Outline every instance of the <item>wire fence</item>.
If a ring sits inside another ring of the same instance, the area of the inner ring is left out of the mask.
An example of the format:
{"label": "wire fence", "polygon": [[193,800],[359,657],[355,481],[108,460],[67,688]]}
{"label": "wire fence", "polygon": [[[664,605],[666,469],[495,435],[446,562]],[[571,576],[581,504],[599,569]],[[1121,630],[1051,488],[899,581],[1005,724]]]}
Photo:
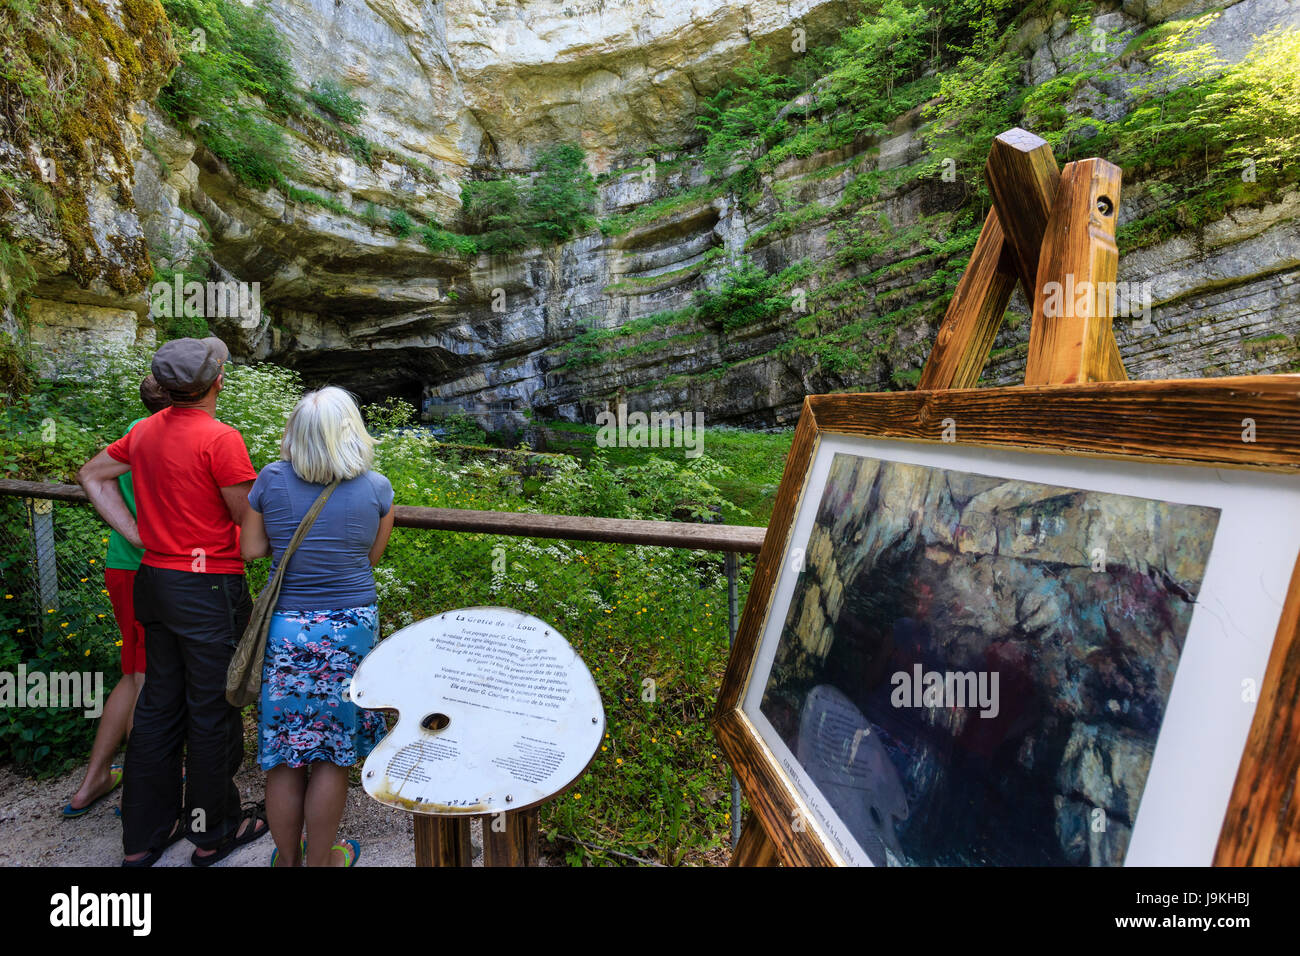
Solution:
{"label": "wire fence", "polygon": [[[708,726],[762,529],[720,529],[721,541],[687,536],[706,529],[697,525],[399,507],[397,523],[383,561],[375,570],[382,636],[445,610],[482,605],[509,607],[537,616],[564,635],[587,663],[606,703],[607,735],[589,769],[567,793],[542,809],[541,830],[571,862],[637,860],[663,863],[722,862],[739,832],[740,795]],[[102,576],[109,531],[85,501],[33,497],[0,487],[0,573],[5,591],[0,618],[10,636],[0,655],[0,670],[28,661],[28,666],[100,668],[111,688],[119,637]],[[67,740],[42,740],[51,733],[27,717],[28,726],[12,726],[11,759],[37,766]],[[269,561],[249,565],[249,586],[256,590],[265,582]],[[627,543],[667,537],[689,547]],[[76,498],[76,486],[42,486]]]}

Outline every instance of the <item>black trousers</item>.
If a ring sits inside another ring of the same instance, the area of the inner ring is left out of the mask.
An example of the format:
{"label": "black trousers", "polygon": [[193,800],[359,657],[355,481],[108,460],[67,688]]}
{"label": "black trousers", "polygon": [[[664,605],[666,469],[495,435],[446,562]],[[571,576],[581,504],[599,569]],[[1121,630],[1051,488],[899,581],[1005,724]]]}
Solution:
{"label": "black trousers", "polygon": [[[125,759],[122,804],[124,853],[128,855],[161,848],[182,812],[192,842],[204,849],[215,848],[239,826],[241,800],[233,778],[244,758],[241,713],[225,700],[228,663],[251,614],[251,600],[243,574],[196,573],[141,565],[135,579],[134,596],[136,616],[145,629],[146,667],[144,687],[137,703]],[[182,754],[185,762],[185,784],[182,788]]]}

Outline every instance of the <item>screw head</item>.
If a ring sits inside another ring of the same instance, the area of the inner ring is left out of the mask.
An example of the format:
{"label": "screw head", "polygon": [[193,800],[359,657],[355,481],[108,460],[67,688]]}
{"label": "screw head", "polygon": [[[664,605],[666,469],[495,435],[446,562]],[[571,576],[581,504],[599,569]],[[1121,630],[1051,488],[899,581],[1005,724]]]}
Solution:
{"label": "screw head", "polygon": [[373,778],[375,772],[372,769],[371,771],[367,771],[366,776],[368,778]]}
{"label": "screw head", "polygon": [[505,797],[505,801],[508,802],[512,802],[513,800],[513,796],[509,794],[508,793]]}
{"label": "screw head", "polygon": [[597,717],[593,717],[592,716],[591,721],[594,725],[598,723],[598,719]]}

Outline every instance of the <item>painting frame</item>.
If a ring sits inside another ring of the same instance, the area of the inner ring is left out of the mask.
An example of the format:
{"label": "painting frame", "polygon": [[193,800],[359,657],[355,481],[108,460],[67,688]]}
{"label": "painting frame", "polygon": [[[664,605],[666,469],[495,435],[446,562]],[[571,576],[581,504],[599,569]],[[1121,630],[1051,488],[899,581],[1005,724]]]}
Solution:
{"label": "painting frame", "polygon": [[[1187,465],[1300,474],[1300,374],[1244,377],[810,396],[805,400],[720,691],[712,725],[720,745],[738,777],[755,815],[742,838],[745,859],[775,859],[786,865],[844,865],[844,856],[816,823],[793,827],[794,819],[812,820],[808,804],[743,708],[763,635],[774,609],[774,592],[798,517],[820,499],[806,483],[823,436],[845,436],[1179,466]],[[1294,865],[1300,862],[1300,801],[1290,799],[1300,775],[1300,555],[1287,570],[1288,586],[1213,857],[1214,865]]]}

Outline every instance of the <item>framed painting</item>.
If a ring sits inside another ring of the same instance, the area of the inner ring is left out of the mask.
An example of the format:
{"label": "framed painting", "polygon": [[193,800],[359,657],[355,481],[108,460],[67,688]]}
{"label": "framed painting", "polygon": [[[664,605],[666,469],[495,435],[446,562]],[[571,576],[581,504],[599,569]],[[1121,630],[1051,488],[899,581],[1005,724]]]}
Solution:
{"label": "framed painting", "polygon": [[1180,865],[1295,863],[1300,857],[1300,800],[1291,800],[1300,767],[1300,584],[1300,375],[1243,378],[815,396],[805,402],[721,692],[714,728],[780,861],[788,865]]}

